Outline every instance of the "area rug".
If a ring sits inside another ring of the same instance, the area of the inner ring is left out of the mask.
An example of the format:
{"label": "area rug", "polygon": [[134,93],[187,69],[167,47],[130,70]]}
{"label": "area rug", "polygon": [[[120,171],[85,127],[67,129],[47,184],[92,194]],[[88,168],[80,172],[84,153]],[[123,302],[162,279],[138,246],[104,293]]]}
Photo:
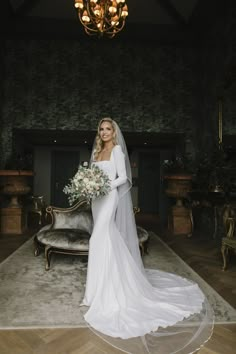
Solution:
{"label": "area rug", "polygon": [[[43,253],[36,257],[34,256],[33,239],[30,239],[9,257],[5,261],[0,264],[0,329],[7,329],[34,328],[49,328],[84,327],[83,313],[87,310],[83,307],[78,307],[83,297],[87,268],[86,258],[75,256],[52,255],[51,268],[49,271],[45,271],[45,262]],[[233,308],[159,238],[152,231],[150,235],[149,254],[144,256],[145,267],[150,268],[163,270],[183,276],[197,282],[204,292],[215,311],[215,315],[216,323],[236,323],[236,310]]]}

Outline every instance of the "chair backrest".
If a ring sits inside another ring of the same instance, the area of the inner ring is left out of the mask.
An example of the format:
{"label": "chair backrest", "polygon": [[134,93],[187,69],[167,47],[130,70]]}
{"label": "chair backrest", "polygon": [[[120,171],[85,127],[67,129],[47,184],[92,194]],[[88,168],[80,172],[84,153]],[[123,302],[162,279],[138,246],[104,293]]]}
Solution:
{"label": "chair backrest", "polygon": [[236,214],[235,208],[230,204],[226,204],[223,209],[223,223],[225,227],[226,235],[227,238],[233,238],[235,234],[235,230]]}
{"label": "chair backrest", "polygon": [[50,227],[54,229],[64,228],[79,229],[83,231],[86,231],[91,234],[93,227],[93,220],[91,210],[89,206],[82,200],[77,203],[69,208],[58,208],[54,206],[50,206],[46,208],[47,213],[51,215],[52,222]]}
{"label": "chair backrest", "polygon": [[75,229],[79,229],[85,231],[86,231],[91,234],[92,232],[93,225],[93,221],[91,211],[86,211],[76,210],[68,213],[64,213],[60,211],[53,211],[54,218],[53,229],[64,228]]}
{"label": "chair backrest", "polygon": [[231,239],[234,238],[235,234],[235,222],[236,222],[235,218],[228,218],[226,221],[226,237]]}

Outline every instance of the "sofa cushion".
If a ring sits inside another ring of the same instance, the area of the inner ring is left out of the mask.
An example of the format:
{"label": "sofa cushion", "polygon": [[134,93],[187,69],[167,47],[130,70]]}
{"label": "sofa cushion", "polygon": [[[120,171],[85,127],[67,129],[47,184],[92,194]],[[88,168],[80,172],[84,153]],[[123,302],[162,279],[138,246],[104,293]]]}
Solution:
{"label": "sofa cushion", "polygon": [[89,242],[90,234],[84,230],[74,229],[68,229],[62,228],[60,229],[56,229],[44,230],[37,234],[37,240],[44,245],[66,250],[81,251],[88,251],[89,247]]}

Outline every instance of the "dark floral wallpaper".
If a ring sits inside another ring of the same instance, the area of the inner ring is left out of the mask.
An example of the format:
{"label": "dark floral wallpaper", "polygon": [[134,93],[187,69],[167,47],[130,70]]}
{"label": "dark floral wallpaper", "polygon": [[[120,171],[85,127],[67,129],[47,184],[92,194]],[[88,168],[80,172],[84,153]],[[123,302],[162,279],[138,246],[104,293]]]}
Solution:
{"label": "dark floral wallpaper", "polygon": [[232,2],[222,9],[221,17],[214,21],[211,28],[208,33],[203,42],[202,57],[202,73],[201,96],[199,97],[202,103],[201,108],[202,126],[206,133],[202,137],[204,146],[209,147],[215,143],[218,138],[218,105],[219,97],[223,101],[223,134],[227,134],[231,135],[236,134],[236,106],[235,102],[236,92],[236,19],[236,3]]}
{"label": "dark floral wallpaper", "polygon": [[185,144],[188,155],[195,155],[202,151],[202,145],[207,152],[218,137],[218,98],[223,97],[223,134],[236,134],[235,104],[236,84],[236,3],[224,7],[220,18],[212,20],[212,26],[196,48],[192,45],[179,47],[159,45],[151,42],[134,43],[110,41],[85,41],[81,42],[73,40],[33,40],[23,39],[1,40],[0,55],[0,112],[1,116],[0,143],[0,163],[2,168],[13,150],[12,132],[13,128],[31,129],[94,130],[99,119],[104,116],[110,116],[117,120],[123,131],[185,133],[186,139]]}
{"label": "dark floral wallpaper", "polygon": [[84,130],[95,129],[98,119],[103,116],[110,116],[117,120],[124,131],[184,132],[187,134],[189,141],[194,140],[195,124],[197,113],[197,93],[199,78],[198,56],[199,52],[197,48],[179,48],[167,46],[158,47],[154,44],[123,43],[110,41],[90,41],[81,43],[76,41],[42,40],[7,40],[4,54],[5,78],[3,82],[4,100],[2,107],[2,114],[3,126],[1,143],[2,159],[2,165],[12,151],[12,128],[35,129],[73,129]]}

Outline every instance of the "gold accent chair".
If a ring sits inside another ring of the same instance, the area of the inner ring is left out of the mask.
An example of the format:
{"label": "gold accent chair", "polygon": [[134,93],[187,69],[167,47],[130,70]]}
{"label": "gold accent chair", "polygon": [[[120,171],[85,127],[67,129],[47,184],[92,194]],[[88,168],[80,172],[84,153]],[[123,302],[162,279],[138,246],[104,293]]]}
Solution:
{"label": "gold accent chair", "polygon": [[227,267],[229,259],[230,259],[230,253],[236,253],[236,239],[235,232],[236,214],[235,207],[229,204],[228,204],[224,206],[223,215],[223,221],[225,228],[226,236],[222,238],[221,253],[222,251],[223,261],[223,271],[225,271]]}
{"label": "gold accent chair", "polygon": [[30,202],[28,206],[27,207],[27,214],[30,213],[34,213],[38,215],[38,224],[41,226],[45,218],[46,212],[46,205],[43,196],[30,196]]}

